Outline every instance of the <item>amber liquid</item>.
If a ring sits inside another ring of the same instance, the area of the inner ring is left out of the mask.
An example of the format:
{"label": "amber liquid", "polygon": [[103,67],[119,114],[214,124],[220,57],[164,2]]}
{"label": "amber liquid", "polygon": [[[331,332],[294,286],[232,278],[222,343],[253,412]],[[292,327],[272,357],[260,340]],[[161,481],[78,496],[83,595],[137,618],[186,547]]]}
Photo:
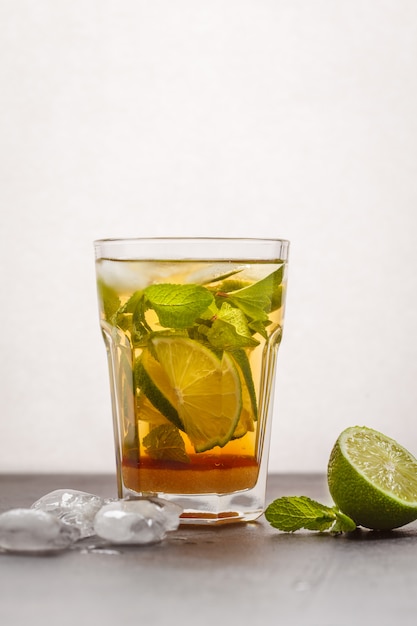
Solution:
{"label": "amber liquid", "polygon": [[150,493],[205,494],[216,494],[231,493],[251,488],[256,484],[258,473],[258,463],[253,456],[228,455],[213,455],[209,458],[196,455],[190,461],[190,465],[185,466],[181,463],[165,461],[157,461],[147,458],[133,460],[123,459],[122,470],[124,483],[126,487],[136,492]]}
{"label": "amber liquid", "polygon": [[[256,485],[262,453],[266,410],[269,400],[271,383],[265,370],[269,352],[275,356],[276,349],[270,346],[279,342],[282,323],[282,309],[275,310],[270,316],[269,339],[256,335],[259,345],[246,350],[258,401],[258,416],[248,415],[251,425],[246,432],[232,439],[221,448],[217,446],[210,450],[196,454],[186,434],[181,432],[188,458],[187,462],[151,458],[142,442],[154,425],[146,415],[142,414],[138,400],[140,389],[134,389],[132,382],[135,360],[140,357],[141,348],[133,348],[129,333],[106,324],[104,308],[102,303],[103,331],[108,349],[111,375],[114,381],[114,410],[117,414],[119,447],[119,469],[124,489],[134,493],[199,494],[227,494],[251,489]],[[224,264],[225,268],[219,268],[220,263],[198,262],[163,263],[133,262],[104,260],[99,262],[98,276],[116,291],[122,306],[136,290],[154,282],[187,283],[194,282],[192,275],[209,271],[226,272],[230,270],[230,264]],[[248,280],[255,282],[260,279],[252,276],[259,270],[261,278],[277,269],[277,263],[244,263],[248,271]]]}

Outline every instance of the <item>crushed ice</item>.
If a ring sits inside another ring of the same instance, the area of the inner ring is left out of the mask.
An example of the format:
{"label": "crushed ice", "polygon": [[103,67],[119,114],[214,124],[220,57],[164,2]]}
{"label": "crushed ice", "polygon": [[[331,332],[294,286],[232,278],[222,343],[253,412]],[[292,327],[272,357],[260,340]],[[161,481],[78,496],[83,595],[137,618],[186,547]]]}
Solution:
{"label": "crushed ice", "polygon": [[[96,551],[105,554],[117,554],[120,552],[111,549],[111,545],[143,545],[156,543],[162,541],[168,533],[178,529],[182,509],[178,505],[157,497],[121,500],[105,499],[90,493],[68,489],[59,489],[51,492],[41,497],[28,508],[12,509],[0,514],[0,551],[30,554],[48,554],[60,552],[66,549],[79,547],[81,553]],[[94,549],[88,549],[82,541],[91,538],[97,538],[100,546],[93,546]]]}
{"label": "crushed ice", "polygon": [[75,526],[79,529],[81,537],[88,537],[94,535],[94,520],[95,516],[99,510],[105,503],[103,499],[96,495],[80,491],[69,489],[60,489],[48,493],[32,504],[31,508],[51,513],[57,517],[63,522],[71,526]]}

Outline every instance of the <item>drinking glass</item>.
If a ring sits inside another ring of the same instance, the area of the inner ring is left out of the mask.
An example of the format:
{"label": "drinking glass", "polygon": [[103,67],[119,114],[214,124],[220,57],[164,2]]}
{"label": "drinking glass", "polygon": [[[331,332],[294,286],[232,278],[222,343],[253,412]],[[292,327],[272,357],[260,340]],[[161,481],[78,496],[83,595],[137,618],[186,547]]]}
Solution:
{"label": "drinking glass", "polygon": [[97,285],[101,327],[108,355],[119,498],[157,496],[173,501],[183,508],[182,523],[216,524],[255,520],[264,511],[277,352],[282,336],[287,278],[288,241],[276,239],[198,238],[133,238],[96,240],[95,245]]}

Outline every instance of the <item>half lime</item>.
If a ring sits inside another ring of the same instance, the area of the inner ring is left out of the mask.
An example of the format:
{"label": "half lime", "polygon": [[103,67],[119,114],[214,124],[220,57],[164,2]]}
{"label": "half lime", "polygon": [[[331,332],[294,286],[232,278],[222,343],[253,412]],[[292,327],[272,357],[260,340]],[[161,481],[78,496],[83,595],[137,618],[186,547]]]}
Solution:
{"label": "half lime", "polygon": [[332,450],[328,466],[328,484],[331,495],[336,505],[359,525],[372,529],[385,530],[397,528],[417,519],[417,459],[394,440],[375,430],[362,426],[349,427],[341,433]]}

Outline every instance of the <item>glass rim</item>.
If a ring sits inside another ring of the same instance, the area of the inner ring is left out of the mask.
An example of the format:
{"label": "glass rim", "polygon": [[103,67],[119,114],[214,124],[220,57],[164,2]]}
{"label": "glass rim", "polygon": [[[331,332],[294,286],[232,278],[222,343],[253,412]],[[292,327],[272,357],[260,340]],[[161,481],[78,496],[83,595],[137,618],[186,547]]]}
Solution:
{"label": "glass rim", "polygon": [[217,241],[222,242],[260,242],[281,243],[289,245],[290,241],[284,238],[242,237],[223,237],[187,236],[165,236],[161,237],[132,237],[98,238],[93,241],[94,245],[98,245],[104,243],[108,244],[150,242],[175,242],[189,242],[193,241],[200,242],[213,242]]}
{"label": "glass rim", "polygon": [[102,238],[94,240],[94,244],[96,259],[119,260],[163,260],[170,261],[182,259],[191,260],[287,260],[290,242],[286,239],[238,237],[187,237],[168,236],[161,237]]}

